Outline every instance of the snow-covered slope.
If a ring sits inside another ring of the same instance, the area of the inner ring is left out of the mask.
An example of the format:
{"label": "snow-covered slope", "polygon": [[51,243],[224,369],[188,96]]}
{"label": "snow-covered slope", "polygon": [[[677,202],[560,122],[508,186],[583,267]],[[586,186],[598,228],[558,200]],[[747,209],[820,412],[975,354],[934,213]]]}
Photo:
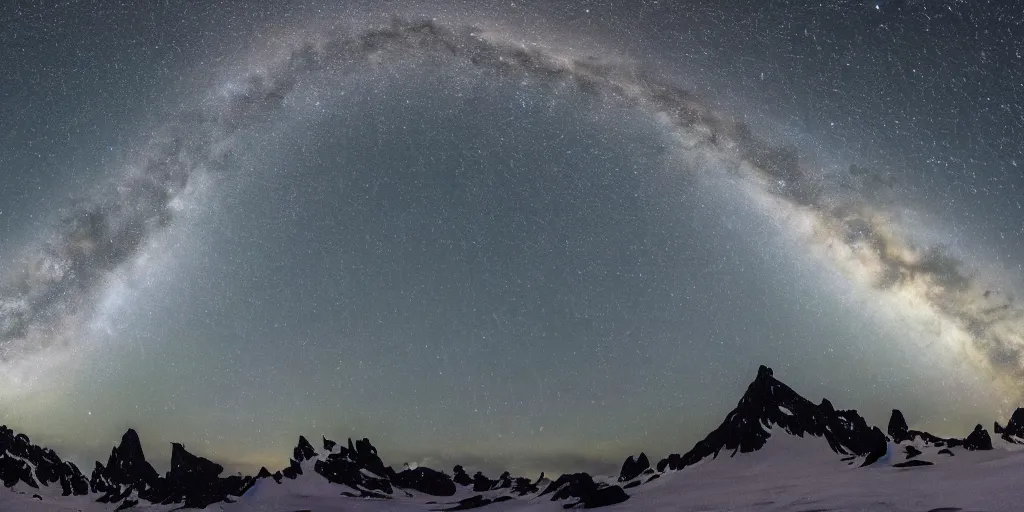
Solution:
{"label": "snow-covered slope", "polygon": [[943,438],[909,428],[901,412],[894,410],[886,434],[868,425],[855,410],[835,410],[827,400],[815,405],[775,378],[771,369],[761,367],[755,380],[722,424],[684,455],[671,455],[652,467],[646,454],[626,459],[620,474],[593,478],[585,473],[563,475],[557,479],[514,477],[506,472],[494,480],[456,465],[451,474],[419,466],[397,471],[384,465],[370,441],[364,439],[342,445],[324,438],[320,450],[301,437],[286,468],[272,473],[264,468],[256,477],[221,477],[222,467],[175,445],[170,472],[159,476],[145,459],[137,434],[129,429],[104,466],[98,462],[88,483],[75,466],[5,428],[0,429],[0,479],[10,491],[0,490],[0,511],[103,511],[124,509],[162,512],[190,507],[239,512],[434,510],[541,511],[604,507],[608,510],[751,511],[1024,511],[1024,487],[1018,483],[1024,471],[1024,409],[1018,410],[1004,428],[997,423],[994,441],[980,424],[964,439]]}

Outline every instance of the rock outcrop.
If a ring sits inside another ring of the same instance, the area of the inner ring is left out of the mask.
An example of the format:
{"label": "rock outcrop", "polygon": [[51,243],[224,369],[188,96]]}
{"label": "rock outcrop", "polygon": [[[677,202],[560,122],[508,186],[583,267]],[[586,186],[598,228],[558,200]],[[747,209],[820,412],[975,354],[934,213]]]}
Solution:
{"label": "rock outcrop", "polygon": [[646,470],[650,468],[650,463],[648,458],[645,453],[642,452],[635,460],[633,456],[628,457],[623,464],[618,479],[619,482],[625,482],[637,478]]}
{"label": "rock outcrop", "polygon": [[88,494],[89,490],[88,482],[75,464],[63,460],[52,450],[32,444],[28,436],[15,433],[5,426],[0,426],[0,481],[6,487],[11,488],[21,484],[37,489],[42,486],[59,485],[64,496]]}
{"label": "rock outcrop", "polygon": [[347,486],[360,491],[378,492],[388,495],[392,494],[393,488],[388,476],[389,472],[378,455],[376,448],[365,438],[353,444],[352,439],[348,440],[348,447],[340,447],[336,453],[329,454],[325,460],[316,460],[314,470],[330,482]]}
{"label": "rock outcrop", "polygon": [[298,444],[293,450],[293,460],[294,460],[300,463],[307,460],[311,460],[315,458],[317,454],[316,450],[314,448],[304,436],[300,436]]}
{"label": "rock outcrop", "polygon": [[775,427],[791,435],[801,436],[810,435],[824,438],[837,454],[863,457],[863,465],[870,465],[886,454],[888,440],[878,427],[870,427],[855,410],[836,410],[827,399],[816,405],[798,394],[786,385],[775,379],[770,368],[761,366],[755,379],[749,386],[735,409],[728,414],[724,422],[689,452],[683,455],[672,455],[658,463],[659,472],[668,469],[677,470],[696,463],[708,457],[717,457],[721,452],[748,453],[761,449],[771,435],[768,428]]}
{"label": "rock outcrop", "polygon": [[997,421],[994,425],[994,433],[999,436],[1004,440],[1010,443],[1017,444],[1024,444],[1024,408],[1018,408],[1012,415],[1006,427],[1002,427]]}
{"label": "rock outcrop", "polygon": [[563,475],[553,482],[539,495],[542,496],[552,494],[551,501],[557,501],[575,499],[576,503],[568,503],[564,508],[571,508],[581,506],[585,508],[597,508],[624,502],[630,498],[620,486],[610,486],[597,484],[588,473],[576,473]]}
{"label": "rock outcrop", "polygon": [[146,459],[137,433],[130,429],[122,437],[121,443],[113,449],[106,465],[97,462],[89,485],[93,491],[100,494],[97,501],[109,503],[122,503],[122,507],[132,506],[133,496],[152,503],[167,504],[181,504],[185,507],[203,508],[211,504],[230,500],[232,496],[241,496],[256,481],[254,477],[233,476],[222,478],[223,467],[207,459],[191,454],[179,443],[172,443],[171,467],[166,475],[160,476]]}
{"label": "rock outcrop", "polygon": [[464,486],[469,486],[473,484],[473,479],[465,472],[464,468],[460,465],[456,465],[453,469],[453,481],[459,485]]}
{"label": "rock outcrop", "polygon": [[455,482],[447,474],[424,467],[418,467],[414,469],[409,469],[396,473],[391,479],[392,483],[397,486],[403,488],[416,490],[425,494],[436,496],[451,496],[455,494],[457,490]]}
{"label": "rock outcrop", "polygon": [[979,423],[969,436],[963,441],[963,447],[969,450],[975,451],[980,450],[993,450],[993,445],[992,440],[988,432]]}

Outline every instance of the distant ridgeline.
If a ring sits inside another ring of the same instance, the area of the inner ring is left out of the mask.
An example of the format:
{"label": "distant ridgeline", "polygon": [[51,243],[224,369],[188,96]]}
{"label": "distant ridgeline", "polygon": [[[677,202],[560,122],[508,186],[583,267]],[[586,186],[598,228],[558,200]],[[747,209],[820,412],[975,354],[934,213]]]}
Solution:
{"label": "distant ridgeline", "polygon": [[[216,503],[235,501],[262,480],[270,485],[284,485],[301,477],[322,479],[339,486],[339,499],[354,498],[387,500],[413,491],[437,497],[436,510],[466,510],[504,501],[545,497],[569,507],[596,508],[629,500],[626,490],[646,484],[669,471],[677,471],[726,452],[730,457],[763,449],[774,431],[801,437],[810,436],[825,439],[838,460],[850,465],[891,464],[896,467],[932,466],[920,448],[934,448],[934,456],[954,456],[954,450],[992,450],[994,441],[980,424],[965,438],[944,438],[910,428],[900,410],[893,410],[886,433],[868,423],[854,410],[836,410],[827,399],[816,405],[773,377],[773,370],[761,365],[753,382],[722,424],[685,454],[672,454],[652,466],[645,453],[625,459],[616,483],[597,482],[587,473],[565,474],[556,479],[513,477],[507,471],[494,480],[478,472],[471,476],[459,465],[450,474],[424,467],[406,468],[399,472],[384,464],[367,438],[341,445],[324,437],[320,451],[301,435],[287,466],[273,473],[264,467],[254,476],[222,476],[223,466],[188,452],[181,444],[173,443],[170,470],[161,476],[146,459],[137,433],[130,429],[123,435],[120,444],[113,448],[106,464],[97,461],[89,479],[71,462],[63,461],[54,451],[31,444],[29,437],[0,426],[0,480],[10,490],[43,499],[41,495],[89,496],[120,511],[141,504],[178,504],[186,508],[203,508]],[[1016,410],[1005,427],[995,422],[994,431],[1005,443],[1024,444],[1024,408]],[[455,501],[454,495],[471,496]]]}

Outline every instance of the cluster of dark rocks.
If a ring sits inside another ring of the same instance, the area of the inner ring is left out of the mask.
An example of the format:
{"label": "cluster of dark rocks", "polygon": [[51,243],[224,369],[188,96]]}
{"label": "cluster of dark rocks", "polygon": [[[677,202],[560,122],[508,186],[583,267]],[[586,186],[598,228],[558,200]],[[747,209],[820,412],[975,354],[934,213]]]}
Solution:
{"label": "cluster of dark rocks", "polygon": [[231,501],[232,496],[240,496],[254,484],[256,478],[249,476],[237,476],[221,477],[224,469],[221,465],[188,452],[182,444],[172,443],[171,468],[166,474],[160,475],[146,459],[137,433],[130,428],[122,437],[121,443],[112,450],[106,465],[97,461],[89,483],[90,491],[100,494],[97,501],[108,503],[120,503],[123,509],[137,504],[140,499],[155,504],[180,504],[188,508],[202,508],[218,502]]}
{"label": "cluster of dark rocks", "polygon": [[1010,443],[1017,444],[1024,444],[1024,408],[1017,408],[1008,423],[1005,427],[1001,426],[997,421],[994,425],[994,433],[1001,436],[1002,439]]}
{"label": "cluster of dark rocks", "polygon": [[755,379],[749,386],[735,409],[729,413],[722,424],[685,454],[673,454],[658,462],[657,471],[678,470],[710,457],[716,458],[723,450],[731,454],[753,452],[762,448],[770,436],[764,425],[775,426],[792,435],[801,436],[810,435],[826,439],[832,450],[843,456],[859,456],[864,458],[863,465],[870,465],[887,453],[887,437],[876,427],[872,427],[854,410],[836,410],[826,398],[819,405],[809,401],[775,378],[772,369],[761,366]]}
{"label": "cluster of dark rocks", "polygon": [[[919,441],[931,446],[951,448],[961,447],[970,451],[994,449],[990,435],[979,423],[965,439],[951,438],[942,438],[927,432],[909,429],[908,425],[902,412],[897,409],[893,409],[889,422],[887,430],[893,442],[900,443],[908,441]],[[998,422],[997,427],[998,434]]]}
{"label": "cluster of dark rocks", "polygon": [[[64,496],[96,494],[96,501],[115,504],[119,510],[133,507],[141,501],[156,504],[178,504],[186,508],[204,508],[217,502],[231,502],[264,478],[279,483],[297,478],[309,469],[329,482],[346,487],[345,496],[388,499],[398,490],[411,490],[441,498],[456,496],[460,488],[471,489],[475,496],[439,505],[438,510],[467,510],[526,496],[549,497],[553,501],[564,501],[564,508],[597,508],[629,500],[626,490],[650,482],[669,470],[678,470],[724,452],[733,455],[761,450],[771,435],[768,429],[777,429],[793,435],[823,437],[834,452],[850,464],[871,465],[887,454],[889,442],[904,443],[905,461],[893,464],[897,467],[929,466],[918,446],[935,446],[940,454],[954,456],[952,449],[993,450],[992,438],[980,424],[965,438],[944,438],[910,428],[900,410],[893,410],[886,433],[868,424],[855,410],[838,410],[826,399],[815,405],[776,379],[770,368],[762,366],[737,405],[719,426],[685,454],[671,454],[653,466],[645,453],[625,459],[615,486],[596,481],[587,473],[564,474],[552,482],[542,474],[535,480],[504,473],[494,480],[477,471],[472,477],[462,466],[455,466],[451,474],[424,467],[405,467],[401,472],[385,465],[368,438],[342,444],[322,438],[323,456],[301,435],[287,467],[274,472],[262,467],[256,476],[222,476],[223,466],[188,452],[182,444],[172,443],[171,468],[161,476],[145,458],[138,434],[129,428],[104,464],[98,461],[88,480],[74,463],[62,460],[54,451],[31,444],[29,437],[0,426],[0,482],[9,489],[21,484],[34,489],[59,485]],[[1024,444],[1024,408],[1016,410],[1005,427],[996,422],[994,433],[1010,443]]]}
{"label": "cluster of dark rocks", "polygon": [[22,483],[34,489],[59,483],[64,496],[89,494],[89,483],[75,464],[62,460],[54,451],[34,445],[25,434],[16,434],[5,426],[0,426],[0,481],[6,487],[10,488]]}

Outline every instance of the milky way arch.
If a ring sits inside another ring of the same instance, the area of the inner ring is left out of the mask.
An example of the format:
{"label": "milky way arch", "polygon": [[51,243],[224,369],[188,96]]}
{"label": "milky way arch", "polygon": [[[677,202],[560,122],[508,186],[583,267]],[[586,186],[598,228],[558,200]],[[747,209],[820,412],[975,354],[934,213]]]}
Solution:
{"label": "milky way arch", "polygon": [[683,150],[701,161],[722,163],[755,191],[763,203],[786,216],[800,219],[808,241],[856,282],[878,291],[894,293],[943,324],[946,338],[979,370],[1004,383],[1019,383],[1024,377],[1024,316],[1012,297],[983,288],[958,262],[937,248],[918,249],[895,229],[887,217],[862,197],[824,186],[822,176],[803,167],[795,149],[775,146],[754,135],[745,125],[716,114],[687,92],[627,66],[609,64],[592,57],[578,57],[529,46],[468,27],[449,28],[434,22],[395,21],[388,26],[356,33],[322,33],[289,48],[282,57],[259,66],[223,91],[187,108],[141,151],[125,175],[104,193],[96,194],[64,214],[56,230],[18,261],[0,284],[0,363],[12,363],[45,349],[74,345],[79,319],[87,316],[113,273],[139,256],[153,236],[173,221],[173,202],[201,171],[216,168],[223,148],[238,131],[257,125],[267,115],[279,109],[302,76],[334,65],[363,62],[372,57],[418,53],[447,57],[499,72],[522,73],[556,83],[569,83],[583,93],[617,98],[654,114],[677,135]]}

